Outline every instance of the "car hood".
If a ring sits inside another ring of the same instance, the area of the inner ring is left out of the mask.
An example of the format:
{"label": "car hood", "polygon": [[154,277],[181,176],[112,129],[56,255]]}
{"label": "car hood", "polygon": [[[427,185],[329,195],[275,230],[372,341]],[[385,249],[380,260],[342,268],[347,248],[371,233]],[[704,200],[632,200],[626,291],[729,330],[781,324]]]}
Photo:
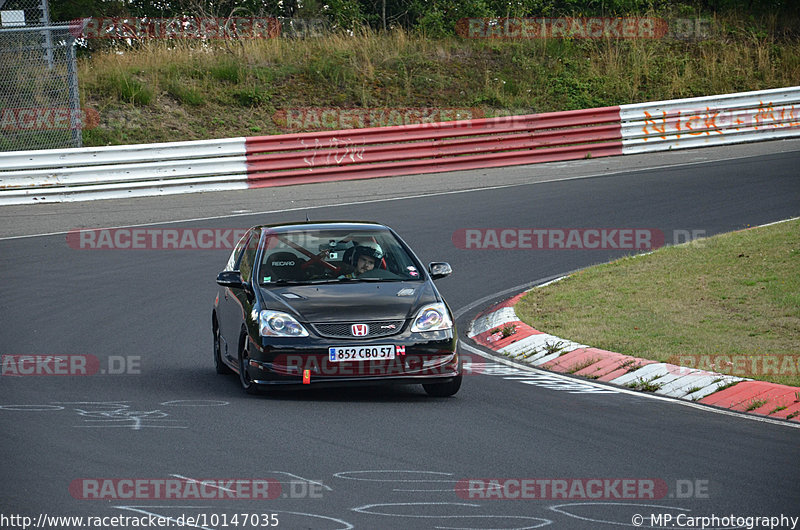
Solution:
{"label": "car hood", "polygon": [[436,302],[440,300],[432,284],[428,282],[350,282],[340,283],[309,285],[291,285],[283,287],[261,288],[268,309],[287,311],[303,322],[344,322],[370,320],[404,320],[413,316],[421,305]]}

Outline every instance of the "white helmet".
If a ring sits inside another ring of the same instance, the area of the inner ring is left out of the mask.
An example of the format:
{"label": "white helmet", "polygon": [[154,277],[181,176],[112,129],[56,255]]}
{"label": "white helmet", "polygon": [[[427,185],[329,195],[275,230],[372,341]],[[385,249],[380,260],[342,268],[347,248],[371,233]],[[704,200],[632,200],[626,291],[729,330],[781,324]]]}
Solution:
{"label": "white helmet", "polygon": [[373,258],[377,262],[383,258],[384,254],[382,248],[376,242],[366,242],[364,243],[359,243],[355,248],[353,253],[352,264],[354,265],[357,263],[359,256],[368,256]]}

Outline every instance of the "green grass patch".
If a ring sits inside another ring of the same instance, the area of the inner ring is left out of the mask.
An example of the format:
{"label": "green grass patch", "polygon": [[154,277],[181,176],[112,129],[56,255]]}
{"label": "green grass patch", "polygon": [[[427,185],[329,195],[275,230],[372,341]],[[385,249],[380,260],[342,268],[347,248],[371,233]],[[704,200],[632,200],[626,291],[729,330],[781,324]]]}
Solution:
{"label": "green grass patch", "polygon": [[766,404],[768,400],[751,400],[745,409],[746,412],[749,412],[758,408]]}
{"label": "green grass patch", "polygon": [[506,338],[514,334],[516,331],[517,326],[514,324],[507,324],[492,331],[493,334],[498,332],[502,333],[502,338]]}
{"label": "green grass patch", "polygon": [[598,362],[599,359],[591,358],[576,365],[567,371],[567,373],[573,374],[582,370]]}
{"label": "green grass patch", "polygon": [[635,390],[647,392],[654,392],[660,389],[662,385],[658,383],[652,382],[656,379],[655,377],[650,379],[646,380],[640,378],[628,384],[627,387]]}
{"label": "green grass patch", "polygon": [[208,66],[208,73],[211,78],[216,81],[223,81],[234,84],[238,84],[242,80],[243,74],[241,65],[232,59],[224,58]]}
{"label": "green grass patch", "polygon": [[717,391],[721,391],[732,387],[738,384],[741,381],[733,381],[721,386],[717,389]]}
{"label": "green grass patch", "polygon": [[648,255],[626,258],[587,269],[557,283],[529,292],[515,308],[520,319],[536,328],[572,340],[604,349],[662,362],[670,362],[682,356],[704,359],[717,359],[726,356],[744,366],[758,368],[741,374],[727,366],[698,366],[725,373],[800,387],[797,358],[800,347],[800,220],[765,227],[720,235],[686,245],[666,247]]}
{"label": "green grass patch", "polygon": [[194,106],[198,106],[205,103],[205,99],[201,92],[192,87],[176,81],[172,81],[167,84],[166,91],[178,101],[183,104]]}
{"label": "green grass patch", "polygon": [[153,89],[129,72],[116,69],[111,69],[98,77],[95,81],[94,86],[99,90],[115,96],[118,102],[123,103],[128,103],[137,106],[144,106],[148,105],[153,101],[154,95]]}
{"label": "green grass patch", "polygon": [[256,107],[270,102],[271,96],[266,90],[264,90],[257,86],[253,86],[245,89],[242,89],[232,92],[232,96],[238,105],[246,107]]}

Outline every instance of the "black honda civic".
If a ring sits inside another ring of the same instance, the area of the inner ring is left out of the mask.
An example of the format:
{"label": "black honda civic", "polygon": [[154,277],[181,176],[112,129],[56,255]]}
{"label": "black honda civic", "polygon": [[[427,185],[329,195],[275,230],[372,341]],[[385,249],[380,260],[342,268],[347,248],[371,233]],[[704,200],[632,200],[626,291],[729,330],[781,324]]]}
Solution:
{"label": "black honda civic", "polygon": [[214,361],[218,373],[237,373],[243,389],[252,394],[265,387],[420,383],[429,395],[440,397],[454,395],[461,387],[462,371],[452,313],[432,282],[451,273],[450,264],[434,261],[425,268],[404,241],[391,228],[375,223],[351,222],[308,222],[304,223],[257,226],[249,229],[233,250],[224,270],[216,277],[219,287],[212,314]]}

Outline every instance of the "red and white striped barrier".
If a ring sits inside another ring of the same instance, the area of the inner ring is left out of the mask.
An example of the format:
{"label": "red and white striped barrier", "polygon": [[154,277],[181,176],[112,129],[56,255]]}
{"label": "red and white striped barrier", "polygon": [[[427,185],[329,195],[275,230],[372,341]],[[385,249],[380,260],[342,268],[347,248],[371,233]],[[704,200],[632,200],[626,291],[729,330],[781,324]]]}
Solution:
{"label": "red and white striped barrier", "polygon": [[240,189],[496,167],[629,154],[800,136],[800,86],[763,91],[561,112],[397,126],[188,142],[0,153],[0,205],[83,200]]}
{"label": "red and white striped barrier", "polygon": [[591,347],[539,331],[519,320],[513,308],[526,293],[521,293],[480,313],[471,324],[468,336],[477,343],[520,363],[552,371],[571,374],[621,386],[640,389],[646,384],[649,390],[657,394],[760,415],[800,422],[800,388],[761,381],[756,381],[732,375],[649,360]]}
{"label": "red and white striped barrier", "polygon": [[617,155],[622,154],[618,107],[603,108],[497,118],[489,118],[411,125],[247,138],[248,172],[251,186],[256,187],[439,172]]}

